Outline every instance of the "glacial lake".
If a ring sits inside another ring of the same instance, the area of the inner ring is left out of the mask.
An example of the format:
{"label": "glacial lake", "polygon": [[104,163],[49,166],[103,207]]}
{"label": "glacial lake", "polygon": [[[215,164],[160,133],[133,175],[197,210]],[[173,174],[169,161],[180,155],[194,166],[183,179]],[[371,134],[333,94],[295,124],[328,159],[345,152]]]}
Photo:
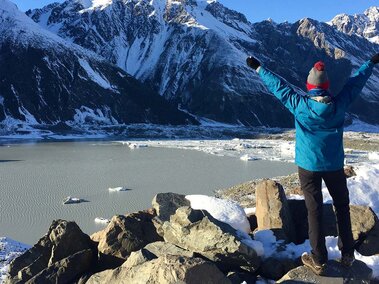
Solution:
{"label": "glacial lake", "polygon": [[[133,149],[121,144],[104,141],[66,142],[4,144],[0,145],[0,237],[5,236],[24,243],[33,244],[46,232],[53,219],[75,220],[85,232],[89,234],[104,228],[104,225],[95,223],[94,218],[99,217],[110,218],[114,215],[138,211],[151,207],[151,201],[158,192],[172,192],[184,194],[195,194],[214,195],[215,190],[229,187],[253,179],[286,175],[296,171],[295,164],[273,161],[242,161],[236,158],[216,156],[192,150],[186,150],[150,147]],[[81,198],[89,201],[79,204],[63,205],[62,200],[68,196]],[[108,188],[125,187],[131,190],[123,192],[109,192]]]}

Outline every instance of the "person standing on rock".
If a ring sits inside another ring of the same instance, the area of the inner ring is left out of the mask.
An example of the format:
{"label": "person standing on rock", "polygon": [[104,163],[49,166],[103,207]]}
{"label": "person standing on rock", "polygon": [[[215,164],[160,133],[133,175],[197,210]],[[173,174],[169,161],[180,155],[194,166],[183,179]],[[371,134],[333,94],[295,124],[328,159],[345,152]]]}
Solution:
{"label": "person standing on rock", "polygon": [[324,235],[322,229],[322,212],[323,200],[321,188],[324,181],[332,198],[336,213],[339,236],[339,248],[341,252],[341,264],[348,267],[354,262],[354,241],[352,235],[349,202],[349,194],[344,169],[343,128],[345,114],[351,104],[358,96],[372,73],[374,65],[379,63],[379,54],[375,54],[370,60],[363,64],[357,72],[351,77],[338,95],[334,96],[329,91],[329,81],[324,62],[318,61],[309,72],[306,85],[308,92],[306,96],[299,94],[282,78],[262,66],[255,57],[247,57],[247,65],[257,72],[270,92],[274,94],[295,117],[296,133],[296,149],[295,162],[298,166],[298,171],[301,188],[303,192],[308,213],[309,237],[312,250],[310,254],[302,254],[302,263],[310,268],[317,274],[321,275],[325,272],[326,264],[328,258]]}

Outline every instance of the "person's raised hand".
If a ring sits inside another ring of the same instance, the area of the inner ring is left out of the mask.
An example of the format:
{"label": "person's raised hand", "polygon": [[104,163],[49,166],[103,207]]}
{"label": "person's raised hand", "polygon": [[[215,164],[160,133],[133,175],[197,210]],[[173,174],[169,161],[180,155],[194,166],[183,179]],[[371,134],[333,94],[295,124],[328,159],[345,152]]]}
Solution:
{"label": "person's raised hand", "polygon": [[379,53],[375,55],[371,58],[371,61],[375,64],[379,63]]}
{"label": "person's raised hand", "polygon": [[253,56],[249,56],[246,60],[247,65],[255,70],[261,65],[259,61],[255,58]]}

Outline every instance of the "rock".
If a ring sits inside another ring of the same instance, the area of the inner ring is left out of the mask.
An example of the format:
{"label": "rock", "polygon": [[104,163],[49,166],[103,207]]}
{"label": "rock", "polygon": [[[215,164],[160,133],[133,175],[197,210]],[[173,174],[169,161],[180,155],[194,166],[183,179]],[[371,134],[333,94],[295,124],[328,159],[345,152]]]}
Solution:
{"label": "rock", "polygon": [[163,222],[165,221],[169,221],[171,215],[175,214],[176,210],[180,207],[186,206],[190,206],[190,202],[185,197],[185,195],[178,194],[174,193],[159,193],[153,198],[152,203],[153,208],[156,210],[157,215]]}
{"label": "rock", "polygon": [[347,165],[344,167],[344,171],[346,178],[350,178],[351,177],[356,176],[356,172],[354,170],[353,166],[349,165]]}
{"label": "rock", "polygon": [[277,238],[292,242],[296,240],[295,230],[293,223],[291,214],[283,188],[279,183],[271,180],[264,180],[256,186],[256,214],[258,226],[258,230],[270,230],[274,231]]}
{"label": "rock", "polygon": [[249,222],[250,226],[252,232],[258,228],[257,219],[256,215],[254,214],[250,214],[252,215],[247,215],[247,218]]}
{"label": "rock", "polygon": [[164,232],[164,237],[165,241],[180,247],[186,250],[200,254],[208,259],[216,262],[229,270],[235,268],[242,267],[248,271],[253,272],[258,269],[260,262],[260,258],[256,250],[246,244],[241,236],[241,232],[237,231],[230,226],[215,219],[207,212],[203,210],[194,210],[188,207],[182,207],[176,210],[175,215],[171,215],[170,222],[165,222],[162,228]]}
{"label": "rock", "polygon": [[351,215],[353,238],[357,241],[356,250],[363,255],[368,256],[379,254],[379,220],[377,216],[373,210],[369,207],[365,206],[350,206],[350,211]]}
{"label": "rock", "polygon": [[28,281],[28,284],[49,283],[71,283],[82,275],[82,274],[91,269],[94,264],[94,257],[92,249],[88,249],[73,254],[68,257],[54,263],[43,270],[35,276]]}
{"label": "rock", "polygon": [[146,262],[157,258],[157,256],[149,251],[150,250],[142,249],[136,252],[132,252],[126,261],[123,263],[122,267],[131,268],[135,266],[139,265]]}
{"label": "rock", "polygon": [[241,271],[232,271],[227,274],[227,278],[231,281],[232,284],[242,284],[240,283],[249,284],[255,284],[257,279],[257,276],[254,274]]}
{"label": "rock", "polygon": [[152,221],[155,216],[142,210],[141,212],[133,213],[126,216],[119,215],[113,217],[107,227],[101,233],[97,232],[93,239],[99,240],[98,249],[101,254],[100,257],[102,263],[108,263],[110,268],[114,268],[122,264],[127,259],[131,252],[140,250],[149,243],[163,240],[157,233]]}
{"label": "rock", "polygon": [[202,283],[227,284],[231,283],[219,269],[212,263],[199,258],[191,258],[180,256],[166,255],[130,268],[128,267],[119,267],[114,270],[110,270],[95,274],[88,280],[87,284],[102,283],[141,283],[139,284],[150,283],[173,284],[179,283],[196,284]]}
{"label": "rock", "polygon": [[259,269],[259,275],[268,279],[272,279],[277,280],[284,276],[285,274],[299,265],[299,261],[298,261],[294,259],[279,259],[274,257],[270,257],[268,258],[263,260],[261,265]]}
{"label": "rock", "polygon": [[194,253],[176,246],[176,245],[165,242],[156,242],[146,245],[144,249],[149,251],[158,257],[161,256],[169,254],[170,255],[174,255],[190,257],[194,257]]}
{"label": "rock", "polygon": [[[94,243],[90,240],[89,236],[83,233],[75,222],[70,222],[62,220],[55,220],[51,225],[46,235],[41,238],[34,246],[22,255],[11,262],[9,270],[10,278],[9,283],[25,282],[56,263],[78,252],[89,250],[95,250]],[[71,270],[71,267],[66,268]],[[72,262],[68,262],[70,265]],[[78,269],[82,269],[80,266]]]}
{"label": "rock", "polygon": [[345,268],[337,262],[332,260],[333,261],[328,261],[328,266],[326,270],[325,276],[319,276],[315,274],[308,268],[304,266],[301,266],[290,271],[284,277],[280,279],[277,283],[319,283],[323,284],[346,283],[369,283],[372,275],[372,270],[368,268],[366,264],[360,261],[356,260],[350,268]]}

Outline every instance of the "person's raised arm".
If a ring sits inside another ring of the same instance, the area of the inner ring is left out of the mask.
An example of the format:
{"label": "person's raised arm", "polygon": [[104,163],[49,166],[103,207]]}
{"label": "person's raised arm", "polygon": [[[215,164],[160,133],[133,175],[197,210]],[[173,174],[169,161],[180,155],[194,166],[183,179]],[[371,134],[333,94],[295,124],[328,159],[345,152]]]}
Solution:
{"label": "person's raised arm", "polygon": [[261,66],[260,62],[254,57],[249,56],[246,61],[248,66],[255,70],[259,75],[266,86],[270,92],[276,96],[284,105],[288,109],[293,113],[295,113],[296,108],[300,101],[301,97],[285,80],[274,73],[265,68]]}
{"label": "person's raised arm", "polygon": [[365,62],[359,69],[347,82],[340,93],[338,94],[337,99],[339,101],[347,107],[356,99],[361,92],[372,73],[373,68],[375,64],[379,63],[379,53],[372,57],[369,61]]}

